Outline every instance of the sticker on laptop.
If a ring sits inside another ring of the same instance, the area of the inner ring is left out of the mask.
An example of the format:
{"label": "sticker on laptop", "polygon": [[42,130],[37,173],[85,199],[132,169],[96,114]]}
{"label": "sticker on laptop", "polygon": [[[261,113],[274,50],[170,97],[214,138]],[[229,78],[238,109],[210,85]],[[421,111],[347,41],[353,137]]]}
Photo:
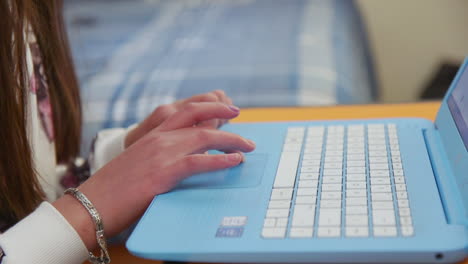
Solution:
{"label": "sticker on laptop", "polygon": [[221,223],[220,226],[225,227],[232,227],[245,226],[247,222],[247,216],[235,216],[231,217],[225,217],[223,218]]}
{"label": "sticker on laptop", "polygon": [[235,237],[241,237],[243,233],[244,227],[247,223],[247,216],[231,216],[227,217],[223,217],[219,227],[218,228],[216,233],[216,237],[222,237],[226,238],[228,237],[232,238]]}
{"label": "sticker on laptop", "polygon": [[243,233],[244,227],[220,227],[217,229],[216,236],[217,237],[221,237],[228,238],[226,237],[232,238],[237,237],[241,237]]}

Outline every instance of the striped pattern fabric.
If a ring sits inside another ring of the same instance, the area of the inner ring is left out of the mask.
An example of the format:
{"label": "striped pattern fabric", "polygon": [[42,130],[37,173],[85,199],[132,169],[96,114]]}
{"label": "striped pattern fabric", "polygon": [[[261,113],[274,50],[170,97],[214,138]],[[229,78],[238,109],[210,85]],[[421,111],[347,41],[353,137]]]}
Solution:
{"label": "striped pattern fabric", "polygon": [[82,88],[85,113],[85,131],[83,144],[87,145],[97,130],[104,128],[129,125],[142,119],[158,105],[215,89],[223,89],[239,107],[326,105],[364,103],[371,102],[375,98],[376,87],[366,38],[358,11],[354,2],[345,0],[305,0],[287,1],[265,0],[87,0],[68,0],[66,4],[66,17],[75,61]]}

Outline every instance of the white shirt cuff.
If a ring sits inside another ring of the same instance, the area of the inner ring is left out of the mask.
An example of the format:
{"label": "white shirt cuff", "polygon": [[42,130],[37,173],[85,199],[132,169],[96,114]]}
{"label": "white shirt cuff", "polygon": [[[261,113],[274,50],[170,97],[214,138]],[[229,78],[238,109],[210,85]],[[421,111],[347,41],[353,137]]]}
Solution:
{"label": "white shirt cuff", "polygon": [[48,202],[43,202],[35,211],[5,232],[6,233],[0,235],[0,246],[3,250],[5,254],[2,264],[34,263],[43,264],[83,263],[86,259],[88,255],[88,251],[78,234],[63,216]]}
{"label": "white shirt cuff", "polygon": [[98,133],[94,143],[94,153],[91,154],[90,159],[91,174],[93,174],[102,167],[118,155],[124,151],[125,147],[124,145],[126,136],[129,131],[136,127],[136,125],[132,125],[126,129],[124,128],[115,128],[107,129],[103,130]]}

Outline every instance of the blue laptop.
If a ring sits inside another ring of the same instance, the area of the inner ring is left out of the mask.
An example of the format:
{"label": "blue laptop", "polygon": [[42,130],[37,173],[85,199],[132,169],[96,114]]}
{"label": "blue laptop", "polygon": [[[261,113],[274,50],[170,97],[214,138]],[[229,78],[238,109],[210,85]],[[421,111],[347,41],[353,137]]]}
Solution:
{"label": "blue laptop", "polygon": [[127,248],[133,254],[144,258],[174,261],[207,262],[266,262],[270,263],[289,262],[301,263],[380,262],[409,262],[432,263],[461,261],[468,255],[468,58],[457,75],[443,101],[435,123],[422,119],[404,118],[400,119],[356,120],[321,122],[287,122],[231,124],[222,128],[254,140],[257,144],[256,150],[246,155],[246,161],[235,168],[193,176],[183,182],[173,191],[155,198],[129,238]]}

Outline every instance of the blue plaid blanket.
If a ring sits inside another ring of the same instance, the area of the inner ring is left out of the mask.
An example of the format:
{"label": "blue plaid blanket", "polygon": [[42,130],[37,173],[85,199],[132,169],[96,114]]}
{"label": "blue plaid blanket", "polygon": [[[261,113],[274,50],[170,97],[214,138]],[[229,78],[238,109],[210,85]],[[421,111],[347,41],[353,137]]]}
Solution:
{"label": "blue plaid blanket", "polygon": [[240,107],[321,105],[367,103],[374,99],[376,88],[367,41],[359,13],[354,2],[346,0],[303,0],[287,1],[265,0],[97,0],[68,0],[66,4],[66,19],[76,66],[81,84],[85,114],[85,125],[84,144],[88,144],[94,133],[99,129],[118,126],[126,126],[142,119],[158,105],[182,98],[216,89],[223,89]]}

